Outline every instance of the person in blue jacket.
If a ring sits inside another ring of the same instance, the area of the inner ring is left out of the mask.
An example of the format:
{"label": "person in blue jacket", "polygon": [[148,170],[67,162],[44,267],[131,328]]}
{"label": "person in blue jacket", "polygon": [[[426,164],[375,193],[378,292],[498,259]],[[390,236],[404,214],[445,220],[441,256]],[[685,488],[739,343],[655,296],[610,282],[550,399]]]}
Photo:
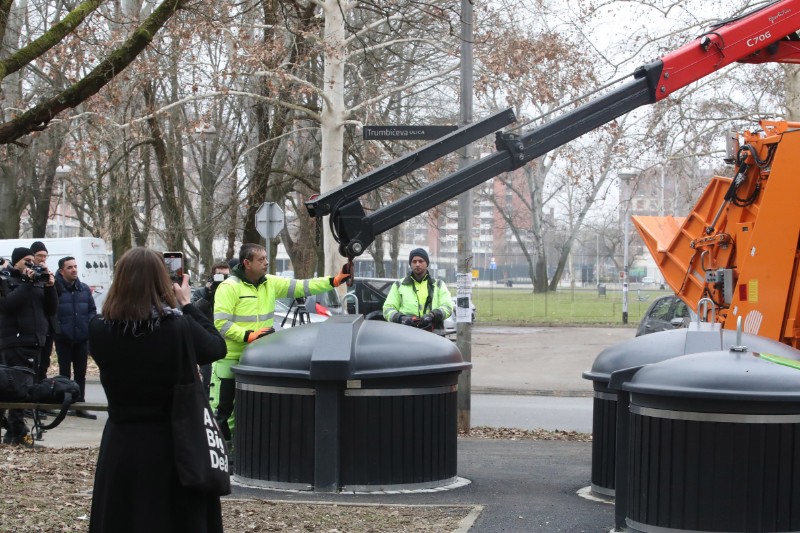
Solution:
{"label": "person in blue jacket", "polygon": [[[67,256],[59,260],[55,280],[59,298],[57,314],[61,331],[55,335],[55,343],[59,367],[59,374],[68,378],[74,373],[74,379],[80,387],[80,402],[85,401],[86,374],[88,359],[88,332],[89,322],[96,314],[96,306],[89,286],[79,280],[77,263],[74,257]],[[79,409],[74,415],[84,418],[97,419],[96,415]]]}

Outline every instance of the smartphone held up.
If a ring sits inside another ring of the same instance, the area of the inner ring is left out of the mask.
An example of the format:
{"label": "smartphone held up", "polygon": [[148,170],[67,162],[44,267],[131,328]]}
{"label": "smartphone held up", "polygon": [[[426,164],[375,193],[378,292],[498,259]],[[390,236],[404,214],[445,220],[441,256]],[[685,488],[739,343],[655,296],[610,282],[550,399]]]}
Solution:
{"label": "smartphone held up", "polygon": [[171,280],[176,283],[181,284],[183,279],[184,269],[183,256],[182,252],[163,252],[163,256],[165,264]]}

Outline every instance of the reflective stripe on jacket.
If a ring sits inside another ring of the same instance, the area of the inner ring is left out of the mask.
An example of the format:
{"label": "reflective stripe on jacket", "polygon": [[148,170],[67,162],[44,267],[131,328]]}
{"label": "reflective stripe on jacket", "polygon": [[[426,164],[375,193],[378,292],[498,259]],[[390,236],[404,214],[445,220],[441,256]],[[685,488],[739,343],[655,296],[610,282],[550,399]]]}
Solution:
{"label": "reflective stripe on jacket", "polygon": [[214,303],[214,325],[225,338],[227,349],[226,359],[238,360],[246,343],[245,332],[273,326],[276,299],[287,297],[299,298],[328,291],[332,286],[328,277],[299,280],[270,275],[266,275],[255,285],[233,274],[219,285],[215,292]]}
{"label": "reflective stripe on jacket", "polygon": [[[417,282],[410,274],[402,280],[393,283],[383,307],[383,317],[390,322],[398,315],[409,315],[421,317],[427,313],[437,309],[441,311],[444,319],[448,318],[453,313],[453,306],[452,297],[445,283],[441,280],[436,280],[427,275],[421,282]],[[425,294],[432,294],[430,306],[426,306],[425,298],[418,300],[419,288]]]}

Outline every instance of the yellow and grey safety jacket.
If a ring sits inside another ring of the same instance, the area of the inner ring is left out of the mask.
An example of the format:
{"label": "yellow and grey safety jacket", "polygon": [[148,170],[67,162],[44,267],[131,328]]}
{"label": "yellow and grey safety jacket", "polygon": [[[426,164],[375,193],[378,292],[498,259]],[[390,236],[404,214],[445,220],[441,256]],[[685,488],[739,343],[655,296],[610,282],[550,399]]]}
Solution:
{"label": "yellow and grey safety jacket", "polygon": [[269,275],[264,276],[254,284],[246,279],[241,265],[237,265],[232,271],[232,275],[222,282],[216,290],[214,302],[214,324],[225,339],[227,347],[226,359],[239,360],[246,343],[247,332],[273,326],[276,299],[286,297],[299,298],[321,293],[332,289],[331,277],[323,277],[301,280]]}
{"label": "yellow and grey safety jacket", "polygon": [[390,322],[396,322],[399,316],[406,315],[421,317],[430,312],[440,311],[442,320],[447,318],[453,313],[453,306],[452,297],[445,283],[441,280],[434,280],[427,272],[421,281],[417,281],[412,275],[408,275],[404,279],[394,282],[386,299],[383,308],[383,317]]}

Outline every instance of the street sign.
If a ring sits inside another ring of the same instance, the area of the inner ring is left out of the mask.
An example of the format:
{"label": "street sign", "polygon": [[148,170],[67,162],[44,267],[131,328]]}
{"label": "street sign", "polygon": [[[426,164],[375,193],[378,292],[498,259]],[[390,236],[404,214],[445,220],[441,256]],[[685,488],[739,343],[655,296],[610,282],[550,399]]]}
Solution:
{"label": "street sign", "polygon": [[261,205],[256,213],[256,218],[255,222],[258,233],[265,239],[271,239],[277,237],[285,225],[284,216],[284,212],[278,204],[273,202],[266,202]]}
{"label": "street sign", "polygon": [[363,140],[435,140],[456,130],[458,126],[363,126],[362,130]]}

